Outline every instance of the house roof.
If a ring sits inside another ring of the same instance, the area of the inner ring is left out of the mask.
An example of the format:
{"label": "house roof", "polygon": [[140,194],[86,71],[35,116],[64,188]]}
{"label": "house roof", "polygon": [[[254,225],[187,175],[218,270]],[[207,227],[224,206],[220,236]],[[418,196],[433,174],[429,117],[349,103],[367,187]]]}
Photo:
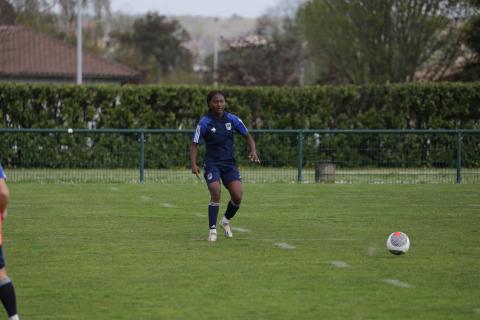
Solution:
{"label": "house roof", "polygon": [[[0,25],[0,76],[15,77],[76,79],[76,47],[64,42],[22,26],[10,25]],[[101,79],[116,80],[124,82],[138,82],[141,76],[139,71],[124,65],[88,53],[84,50],[82,58],[82,66],[83,78],[86,80],[94,80]]]}

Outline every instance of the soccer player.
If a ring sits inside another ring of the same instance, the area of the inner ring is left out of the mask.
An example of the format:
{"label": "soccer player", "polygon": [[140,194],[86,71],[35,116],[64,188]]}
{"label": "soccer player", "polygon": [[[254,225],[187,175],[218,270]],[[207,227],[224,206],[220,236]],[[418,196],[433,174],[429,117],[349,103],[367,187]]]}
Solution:
{"label": "soccer player", "polygon": [[230,193],[230,200],[227,206],[221,225],[227,238],[232,238],[233,236],[230,226],[230,221],[239,209],[243,194],[243,187],[241,181],[241,177],[234,158],[234,150],[233,135],[235,131],[245,138],[249,149],[249,157],[251,161],[260,163],[259,158],[257,154],[254,140],[240,118],[235,115],[225,111],[225,98],[223,93],[219,91],[211,91],[207,97],[207,103],[210,110],[205,116],[201,118],[196,128],[191,146],[191,169],[193,174],[200,178],[200,169],[197,165],[198,145],[205,141],[206,145],[204,171],[204,175],[210,194],[210,202],[208,207],[209,229],[208,241],[217,241],[217,236],[216,225],[220,202],[221,189],[220,180]]}
{"label": "soccer player", "polygon": [[5,268],[5,263],[3,255],[2,246],[3,245],[2,238],[2,230],[1,230],[3,222],[7,215],[7,206],[9,201],[10,195],[8,188],[5,181],[6,177],[3,169],[0,164],[0,299],[7,313],[10,320],[20,320],[17,314],[16,301],[16,297],[14,288],[12,283],[10,279],[7,275]]}

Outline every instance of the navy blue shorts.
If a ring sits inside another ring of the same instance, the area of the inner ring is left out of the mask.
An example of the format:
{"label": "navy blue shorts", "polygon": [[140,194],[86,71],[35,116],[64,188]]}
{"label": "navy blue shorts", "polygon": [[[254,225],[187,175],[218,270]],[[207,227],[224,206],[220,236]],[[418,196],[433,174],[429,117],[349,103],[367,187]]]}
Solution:
{"label": "navy blue shorts", "polygon": [[241,176],[239,171],[235,163],[206,163],[204,169],[204,177],[207,185],[215,181],[221,181],[225,186],[229,183],[236,180],[241,181]]}
{"label": "navy blue shorts", "polygon": [[0,246],[0,269],[4,268],[5,267],[5,263],[3,253],[2,246]]}

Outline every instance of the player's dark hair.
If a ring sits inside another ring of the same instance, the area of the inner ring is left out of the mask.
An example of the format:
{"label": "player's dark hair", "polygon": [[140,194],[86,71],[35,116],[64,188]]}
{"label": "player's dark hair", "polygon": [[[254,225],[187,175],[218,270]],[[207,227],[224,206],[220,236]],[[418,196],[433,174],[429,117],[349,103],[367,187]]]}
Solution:
{"label": "player's dark hair", "polygon": [[219,95],[223,96],[225,99],[225,96],[223,92],[216,90],[212,91],[210,91],[207,96],[207,105],[209,105],[210,101],[215,97],[213,96]]}

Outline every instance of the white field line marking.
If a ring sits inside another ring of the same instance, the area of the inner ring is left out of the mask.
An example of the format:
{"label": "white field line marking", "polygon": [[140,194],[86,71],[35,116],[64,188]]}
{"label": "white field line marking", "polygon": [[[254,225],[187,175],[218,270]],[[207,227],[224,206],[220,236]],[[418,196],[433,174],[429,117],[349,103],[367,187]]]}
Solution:
{"label": "white field line marking", "polygon": [[275,245],[281,248],[286,249],[296,249],[296,247],[285,242],[278,242],[280,243],[275,243]]}
{"label": "white field line marking", "polygon": [[[269,238],[260,238],[240,237],[235,237],[235,240],[250,241],[274,242],[279,241],[283,241],[287,240],[290,241],[353,241],[353,239],[327,239],[315,238],[311,239],[307,238],[295,238],[289,239],[281,238],[283,239]],[[200,239],[194,239],[192,238],[191,240],[195,241]]]}
{"label": "white field line marking", "polygon": [[162,203],[161,205],[166,208],[174,208],[175,206],[171,204],[167,203]]}
{"label": "white field line marking", "polygon": [[247,233],[251,231],[247,229],[242,227],[232,227],[232,230],[237,231],[243,233]]}
{"label": "white field line marking", "polygon": [[369,247],[367,251],[368,256],[372,256],[376,254],[375,253],[377,250],[377,248],[375,247]]}
{"label": "white field line marking", "polygon": [[201,213],[197,212],[193,214],[196,215],[194,216],[201,218],[203,218],[207,216]]}
{"label": "white field line marking", "polygon": [[113,191],[117,191],[120,189],[116,187],[111,187],[109,188]]}
{"label": "white field line marking", "polygon": [[342,261],[330,261],[330,263],[339,268],[347,268],[351,266],[346,262]]}
{"label": "white field line marking", "polygon": [[283,240],[292,241],[353,241],[353,239],[346,239],[326,238],[287,238],[289,239],[283,238],[279,239],[273,238],[241,238],[245,240],[265,241],[279,241]]}
{"label": "white field line marking", "polygon": [[151,197],[142,195],[143,196],[140,196],[141,199],[145,201],[149,201],[153,199]]}
{"label": "white field line marking", "polygon": [[395,286],[403,288],[409,288],[413,286],[408,283],[399,281],[400,280],[394,279],[386,279],[383,281],[394,286]]}

